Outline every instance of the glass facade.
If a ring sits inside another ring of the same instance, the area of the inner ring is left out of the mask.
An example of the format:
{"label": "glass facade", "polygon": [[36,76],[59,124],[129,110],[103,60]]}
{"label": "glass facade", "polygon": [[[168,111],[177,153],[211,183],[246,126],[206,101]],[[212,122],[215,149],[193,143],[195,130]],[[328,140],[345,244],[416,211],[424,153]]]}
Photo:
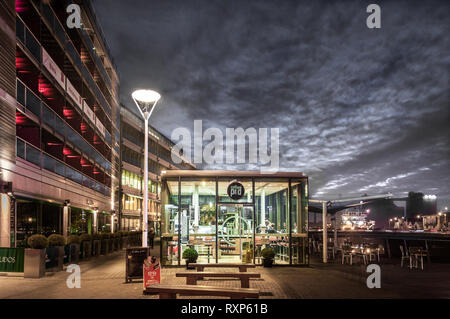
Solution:
{"label": "glass facade", "polygon": [[[220,174],[215,176],[213,170],[210,176],[187,176],[183,174],[175,177],[176,171],[168,172],[168,176],[163,176],[161,198],[162,202],[161,235],[161,250],[162,262],[166,265],[180,265],[185,263],[181,255],[188,248],[194,248],[199,254],[198,263],[225,263],[229,262],[262,264],[261,251],[268,246],[275,251],[275,264],[298,265],[308,264],[307,238],[308,194],[307,177],[298,177],[302,174],[295,174],[291,177],[285,174],[280,177],[269,175],[262,175],[257,172],[252,176],[239,177]],[[237,182],[243,189],[239,189],[239,198],[233,198],[229,185]]]}

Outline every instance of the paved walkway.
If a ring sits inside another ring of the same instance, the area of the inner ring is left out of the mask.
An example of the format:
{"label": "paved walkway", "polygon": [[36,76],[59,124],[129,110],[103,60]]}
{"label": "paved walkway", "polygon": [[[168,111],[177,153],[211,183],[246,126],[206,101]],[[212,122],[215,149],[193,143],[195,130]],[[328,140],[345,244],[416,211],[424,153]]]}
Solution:
{"label": "paved walkway", "polygon": [[[275,267],[271,269],[260,267],[249,270],[261,273],[261,279],[253,279],[249,282],[251,287],[260,289],[262,298],[408,298],[435,297],[450,298],[450,288],[448,270],[446,275],[436,266],[425,271],[410,271],[391,265],[382,266],[382,289],[368,289],[363,278],[358,278],[355,273],[363,273],[361,266],[324,265],[313,264],[308,268],[284,267]],[[142,291],[142,282],[125,283],[125,255],[123,251],[79,263],[82,271],[81,284],[81,289],[69,289],[66,285],[66,280],[70,274],[63,272],[48,274],[45,278],[37,279],[26,279],[22,277],[0,277],[0,299],[13,298],[25,299],[30,298],[43,298],[94,299],[98,298],[141,299],[151,299],[157,296],[143,296]],[[185,284],[185,278],[176,278],[175,273],[179,271],[187,271],[183,268],[164,268],[162,272],[162,282],[170,284]],[[236,280],[208,279],[197,284],[225,287],[240,287],[240,281]],[[392,272],[392,276],[385,276],[389,282],[383,283],[383,273]],[[217,268],[213,271],[230,271],[230,269]],[[193,297],[182,297],[191,299]]]}

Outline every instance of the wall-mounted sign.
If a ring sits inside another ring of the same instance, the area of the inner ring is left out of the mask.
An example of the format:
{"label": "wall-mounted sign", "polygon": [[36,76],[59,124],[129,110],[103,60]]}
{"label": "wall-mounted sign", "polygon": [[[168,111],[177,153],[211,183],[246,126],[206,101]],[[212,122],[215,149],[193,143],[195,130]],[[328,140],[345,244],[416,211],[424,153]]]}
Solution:
{"label": "wall-mounted sign", "polygon": [[227,193],[230,198],[234,200],[238,200],[242,198],[244,196],[245,192],[244,186],[241,183],[237,182],[233,182],[231,183],[230,183],[227,189]]}
{"label": "wall-mounted sign", "polygon": [[0,272],[24,272],[24,248],[0,248]]}
{"label": "wall-mounted sign", "polygon": [[42,63],[48,71],[61,86],[64,90],[65,88],[65,80],[66,80],[65,76],[59,67],[45,50],[46,49],[42,49]]}
{"label": "wall-mounted sign", "polygon": [[82,99],[80,95],[68,79],[66,81],[66,91],[81,111],[83,110],[82,101]]}
{"label": "wall-mounted sign", "polygon": [[95,115],[94,111],[90,108],[86,102],[87,101],[83,101],[83,110],[86,115],[95,126]]}

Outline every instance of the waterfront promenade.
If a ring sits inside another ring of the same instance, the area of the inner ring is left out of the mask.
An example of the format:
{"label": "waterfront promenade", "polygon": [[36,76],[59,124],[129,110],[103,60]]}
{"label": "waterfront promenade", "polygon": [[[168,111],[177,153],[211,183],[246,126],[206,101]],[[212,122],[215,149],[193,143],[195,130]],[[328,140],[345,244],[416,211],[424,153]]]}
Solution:
{"label": "waterfront promenade", "polygon": [[[251,280],[250,286],[261,290],[261,299],[268,298],[292,298],[297,299],[320,298],[450,298],[450,277],[448,264],[429,264],[424,271],[400,268],[399,261],[386,262],[382,264],[381,289],[368,289],[365,282],[366,275],[364,265],[342,265],[338,262],[323,265],[315,256],[309,267],[298,268],[294,267],[276,267],[269,269],[261,267],[251,270],[261,274],[261,279]],[[143,296],[142,291],[142,282],[138,281],[126,284],[124,278],[125,273],[124,252],[122,251],[81,263],[81,289],[68,289],[66,283],[69,273],[64,272],[49,273],[42,279],[26,279],[22,277],[0,276],[0,299],[104,299],[155,299],[157,296]],[[185,268],[164,268],[162,272],[162,282],[169,284],[184,284],[184,279],[175,277],[176,272],[185,271]],[[225,287],[240,287],[240,282],[236,280],[227,280],[211,279],[198,284]],[[153,253],[157,254],[159,248],[155,246]],[[185,296],[180,298],[193,298]]]}

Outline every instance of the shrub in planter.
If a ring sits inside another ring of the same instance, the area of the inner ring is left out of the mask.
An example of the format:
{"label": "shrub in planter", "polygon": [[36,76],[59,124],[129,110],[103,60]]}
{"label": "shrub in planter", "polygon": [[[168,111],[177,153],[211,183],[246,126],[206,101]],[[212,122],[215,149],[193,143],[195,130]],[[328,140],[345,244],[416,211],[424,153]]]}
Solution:
{"label": "shrub in planter", "polygon": [[67,246],[69,246],[69,256],[68,261],[72,263],[78,263],[79,259],[80,251],[80,236],[76,235],[70,235],[67,239]]}
{"label": "shrub in planter", "polygon": [[108,254],[110,250],[110,234],[108,233],[103,233],[100,235],[101,241],[101,254],[104,255]]}
{"label": "shrub in planter", "polygon": [[25,249],[24,270],[24,278],[39,278],[45,275],[45,267],[46,253],[46,249],[48,245],[48,240],[45,236],[41,235],[33,235],[28,238],[27,243],[31,248]]}
{"label": "shrub in planter", "polygon": [[125,234],[123,231],[119,231],[118,233],[119,249],[124,249],[122,248],[126,245],[125,244],[126,239]]}
{"label": "shrub in planter", "polygon": [[58,271],[63,270],[64,260],[64,252],[65,254],[64,248],[66,240],[62,235],[57,234],[53,234],[48,237],[49,246],[47,249],[47,253],[49,261],[46,267],[49,268],[54,268]]}
{"label": "shrub in planter", "polygon": [[263,258],[263,263],[264,267],[272,267],[273,262],[275,255],[274,249],[267,247],[261,251],[261,254]]}
{"label": "shrub in planter", "polygon": [[80,244],[80,256],[85,259],[90,257],[92,253],[91,251],[92,247],[92,236],[88,234],[83,234],[79,236]]}
{"label": "shrub in planter", "polygon": [[44,249],[48,247],[49,243],[48,239],[45,236],[36,234],[37,235],[33,235],[28,238],[27,242],[31,249]]}
{"label": "shrub in planter", "polygon": [[186,268],[189,269],[195,269],[191,267],[189,267],[189,263],[194,263],[197,261],[198,257],[198,253],[195,249],[191,248],[185,249],[182,256],[184,260],[185,258],[186,264]]}
{"label": "shrub in planter", "polygon": [[93,256],[99,256],[101,251],[101,241],[102,237],[101,234],[94,234],[93,236],[92,253]]}
{"label": "shrub in planter", "polygon": [[120,248],[121,237],[119,233],[115,233],[114,236],[114,250],[119,250]]}

